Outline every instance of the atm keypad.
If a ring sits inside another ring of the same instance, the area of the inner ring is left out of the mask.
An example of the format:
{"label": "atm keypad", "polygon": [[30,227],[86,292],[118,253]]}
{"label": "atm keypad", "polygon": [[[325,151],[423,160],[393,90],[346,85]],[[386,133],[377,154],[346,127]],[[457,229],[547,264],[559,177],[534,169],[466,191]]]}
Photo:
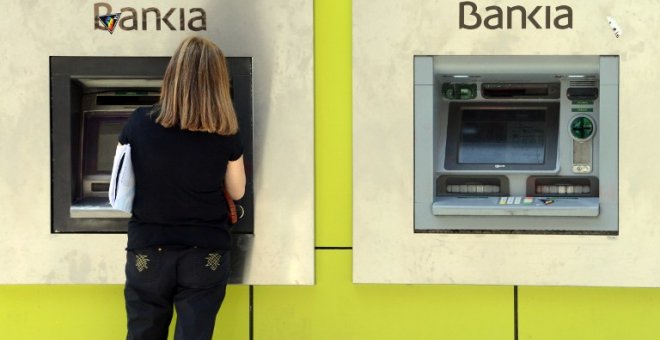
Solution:
{"label": "atm keypad", "polygon": [[499,205],[527,205],[532,204],[534,203],[534,199],[533,197],[513,196],[509,196],[507,197],[500,197],[499,202],[498,200]]}

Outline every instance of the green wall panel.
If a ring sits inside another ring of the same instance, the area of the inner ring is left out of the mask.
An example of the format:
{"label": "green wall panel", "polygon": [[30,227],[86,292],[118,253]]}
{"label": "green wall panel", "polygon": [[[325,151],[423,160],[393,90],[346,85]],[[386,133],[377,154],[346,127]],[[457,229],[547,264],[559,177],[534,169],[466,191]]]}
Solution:
{"label": "green wall panel", "polygon": [[254,287],[254,340],[301,339],[327,340],[346,339],[450,339],[455,340],[468,339],[513,340],[513,288],[505,286],[497,287],[484,286],[356,285],[351,283],[351,266],[352,252],[348,250],[316,250],[317,285],[309,287],[260,286]]}
{"label": "green wall panel", "polygon": [[[123,285],[40,285],[36,286],[22,285],[20,286],[0,286],[0,339],[52,340],[56,339],[79,340],[113,340],[126,338],[126,317],[123,298]],[[249,339],[249,289],[245,286],[230,286],[224,303],[219,314],[214,339]]]}
{"label": "green wall panel", "polygon": [[518,287],[519,325],[519,339],[524,340],[532,339],[537,340],[573,340],[660,339],[660,289],[622,288],[553,287]]}
{"label": "green wall panel", "polygon": [[351,0],[316,0],[314,4],[315,96],[315,232],[317,247],[350,247],[352,243],[352,214],[352,148],[351,109],[352,105],[351,68]]}

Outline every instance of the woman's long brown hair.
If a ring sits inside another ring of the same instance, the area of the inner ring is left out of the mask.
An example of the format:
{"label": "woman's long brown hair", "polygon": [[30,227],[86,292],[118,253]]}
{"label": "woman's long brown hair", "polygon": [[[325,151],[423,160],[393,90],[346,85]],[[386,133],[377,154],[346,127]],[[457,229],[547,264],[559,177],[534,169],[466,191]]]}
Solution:
{"label": "woman's long brown hair", "polygon": [[231,99],[229,77],[224,55],[218,46],[206,38],[198,37],[191,37],[184,40],[177,49],[170,61],[164,76],[159,103],[159,110],[156,122],[167,128],[177,126],[184,130],[195,131],[201,131],[223,135],[232,135],[238,131],[238,123]]}

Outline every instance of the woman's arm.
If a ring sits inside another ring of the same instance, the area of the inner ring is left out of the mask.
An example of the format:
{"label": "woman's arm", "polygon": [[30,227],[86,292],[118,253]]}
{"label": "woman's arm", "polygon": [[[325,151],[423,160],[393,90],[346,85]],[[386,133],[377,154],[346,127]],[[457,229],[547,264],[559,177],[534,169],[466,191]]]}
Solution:
{"label": "woman's arm", "polygon": [[246,178],[244,166],[243,156],[240,156],[237,160],[228,162],[227,168],[225,176],[225,188],[231,198],[235,200],[242,198],[245,192]]}

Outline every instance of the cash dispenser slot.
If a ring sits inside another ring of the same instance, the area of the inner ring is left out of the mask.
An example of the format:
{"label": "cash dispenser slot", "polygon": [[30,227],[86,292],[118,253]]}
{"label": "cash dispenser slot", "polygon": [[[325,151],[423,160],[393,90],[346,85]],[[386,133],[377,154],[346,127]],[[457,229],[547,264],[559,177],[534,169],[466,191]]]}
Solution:
{"label": "cash dispenser slot", "polygon": [[558,99],[560,96],[560,83],[483,83],[481,89],[482,97],[486,99]]}

